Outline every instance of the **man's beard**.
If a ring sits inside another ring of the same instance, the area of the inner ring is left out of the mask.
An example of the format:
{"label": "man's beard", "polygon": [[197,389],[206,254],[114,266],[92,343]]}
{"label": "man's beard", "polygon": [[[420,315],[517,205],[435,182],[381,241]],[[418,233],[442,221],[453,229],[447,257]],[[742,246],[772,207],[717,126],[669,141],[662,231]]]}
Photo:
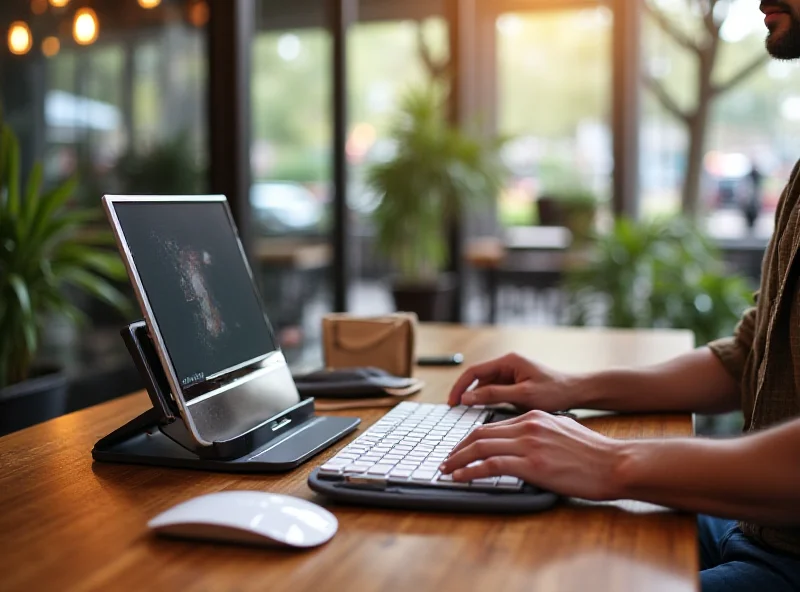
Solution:
{"label": "man's beard", "polygon": [[788,6],[779,2],[775,3],[787,8],[787,14],[791,20],[790,28],[779,33],[772,30],[767,38],[766,43],[767,51],[774,57],[778,59],[791,60],[800,58],[800,23]]}

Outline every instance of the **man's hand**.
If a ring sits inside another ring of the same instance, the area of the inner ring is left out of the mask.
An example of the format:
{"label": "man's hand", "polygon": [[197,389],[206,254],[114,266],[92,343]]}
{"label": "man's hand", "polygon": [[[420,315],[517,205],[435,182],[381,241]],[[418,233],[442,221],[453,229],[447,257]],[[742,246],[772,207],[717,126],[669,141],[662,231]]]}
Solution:
{"label": "man's hand", "polygon": [[[510,354],[496,360],[473,366],[466,371],[455,384],[448,398],[448,403],[453,406],[460,404],[471,405],[485,405],[503,403],[510,403],[524,410],[538,409],[548,411],[559,411],[568,409],[571,405],[568,395],[571,389],[568,376],[532,362],[516,354]],[[479,385],[472,391],[466,390],[477,380]]]}
{"label": "man's hand", "polygon": [[474,479],[506,475],[518,477],[526,482],[563,495],[598,501],[618,498],[617,471],[623,456],[623,443],[600,435],[565,417],[555,417],[545,412],[533,411],[523,416],[478,428],[460,443],[441,467],[442,473],[452,474],[455,481],[469,481]]}

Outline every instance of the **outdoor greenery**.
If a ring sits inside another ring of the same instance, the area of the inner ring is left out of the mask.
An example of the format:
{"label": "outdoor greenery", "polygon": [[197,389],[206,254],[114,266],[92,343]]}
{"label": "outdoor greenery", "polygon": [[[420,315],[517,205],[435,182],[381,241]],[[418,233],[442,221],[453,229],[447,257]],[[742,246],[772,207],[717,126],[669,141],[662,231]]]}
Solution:
{"label": "outdoor greenery", "polygon": [[129,302],[108,280],[123,280],[126,276],[124,266],[116,253],[105,248],[113,244],[113,238],[109,232],[90,232],[86,224],[98,218],[98,210],[70,209],[67,205],[77,186],[75,178],[49,191],[42,191],[43,169],[38,162],[33,168],[25,188],[20,183],[20,150],[18,140],[9,126],[0,120],[0,388],[27,379],[37,349],[41,326],[48,313],[59,313],[76,322],[83,321],[84,314],[69,300],[67,288],[71,287],[95,297],[121,310],[126,310]]}
{"label": "outdoor greenery", "polygon": [[694,332],[699,345],[723,336],[731,335],[741,314],[752,303],[751,288],[745,278],[727,273],[718,253],[692,223],[683,218],[672,218],[647,223],[621,219],[616,222],[613,232],[598,238],[586,261],[574,268],[568,280],[570,323],[577,325],[600,325],[618,328],[670,328],[689,329]]}
{"label": "outdoor greenery", "polygon": [[499,152],[501,143],[497,141],[484,141],[449,125],[443,115],[443,93],[429,88],[409,92],[403,100],[402,107],[390,134],[395,144],[393,158],[369,168],[366,174],[367,185],[376,195],[379,202],[373,213],[378,248],[392,260],[405,279],[431,279],[440,271],[448,256],[446,237],[449,223],[469,205],[473,207],[492,203],[504,181],[505,169],[500,160]]}
{"label": "outdoor greenery", "polygon": [[[648,1],[644,0],[643,5],[657,25],[682,49],[688,52],[695,60],[698,82],[694,99],[690,107],[683,108],[677,104],[673,96],[659,80],[649,72],[645,73],[644,82],[664,108],[683,125],[688,135],[688,147],[682,192],[682,208],[685,215],[696,216],[702,212],[700,199],[704,159],[711,113],[715,102],[719,97],[732,91],[756,73],[762,70],[769,57],[762,47],[757,50],[730,75],[721,82],[715,74],[715,68],[719,59],[723,40],[722,28],[738,0],[689,0],[681,11],[679,18],[674,19]],[[690,27],[685,26],[687,12],[697,18],[690,18]]]}
{"label": "outdoor greenery", "polygon": [[115,171],[125,192],[133,194],[192,195],[200,192],[203,186],[202,171],[194,159],[185,134],[180,134],[175,137],[147,149],[138,148],[129,150],[118,159]]}

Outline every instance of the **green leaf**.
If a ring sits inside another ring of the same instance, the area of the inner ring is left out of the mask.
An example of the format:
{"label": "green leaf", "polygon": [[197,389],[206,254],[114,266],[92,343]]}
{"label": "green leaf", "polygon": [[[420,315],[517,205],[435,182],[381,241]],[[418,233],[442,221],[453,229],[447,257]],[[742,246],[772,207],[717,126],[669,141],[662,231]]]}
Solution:
{"label": "green leaf", "polygon": [[68,283],[80,289],[120,311],[123,315],[130,312],[130,304],[124,295],[101,277],[79,268],[64,269],[61,275],[62,279]]}
{"label": "green leaf", "polygon": [[18,140],[11,130],[9,126],[4,126],[3,133],[9,137],[6,156],[7,157],[6,172],[7,207],[9,214],[13,217],[18,216],[20,208],[20,152]]}
{"label": "green leaf", "polygon": [[50,191],[43,194],[37,202],[37,207],[30,225],[30,234],[40,238],[46,234],[47,223],[53,218],[56,211],[64,205],[75,192],[77,187],[77,178],[73,177]]}
{"label": "green leaf", "polygon": [[55,265],[69,265],[92,269],[104,276],[116,280],[123,280],[127,278],[126,269],[118,254],[114,252],[106,252],[92,247],[70,243],[61,246],[54,256],[53,261]]}
{"label": "green leaf", "polygon": [[10,274],[8,280],[15,293],[23,314],[28,316],[33,314],[28,288],[24,280],[18,274]]}
{"label": "green leaf", "polygon": [[41,163],[36,163],[32,169],[29,177],[21,212],[20,221],[23,226],[22,234],[24,234],[31,225],[38,206],[38,202],[43,180],[43,168]]}
{"label": "green leaf", "polygon": [[37,344],[37,339],[35,322],[29,290],[24,280],[18,275],[14,274],[10,274],[8,280],[15,294],[22,313],[21,326],[23,330],[26,346],[31,355],[36,350]]}

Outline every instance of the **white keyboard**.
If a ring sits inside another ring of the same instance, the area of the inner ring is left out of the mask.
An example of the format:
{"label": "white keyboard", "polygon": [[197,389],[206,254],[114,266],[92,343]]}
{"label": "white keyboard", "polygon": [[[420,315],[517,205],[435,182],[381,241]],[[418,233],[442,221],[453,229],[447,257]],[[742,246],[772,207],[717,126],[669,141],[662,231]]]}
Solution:
{"label": "white keyboard", "polygon": [[477,479],[467,483],[454,482],[451,475],[443,475],[438,469],[456,445],[473,430],[486,422],[490,412],[481,408],[402,402],[359,437],[320,468],[319,476],[328,479],[339,479],[369,486],[392,484],[431,487],[513,492],[520,491],[525,484],[515,477],[507,476]]}

